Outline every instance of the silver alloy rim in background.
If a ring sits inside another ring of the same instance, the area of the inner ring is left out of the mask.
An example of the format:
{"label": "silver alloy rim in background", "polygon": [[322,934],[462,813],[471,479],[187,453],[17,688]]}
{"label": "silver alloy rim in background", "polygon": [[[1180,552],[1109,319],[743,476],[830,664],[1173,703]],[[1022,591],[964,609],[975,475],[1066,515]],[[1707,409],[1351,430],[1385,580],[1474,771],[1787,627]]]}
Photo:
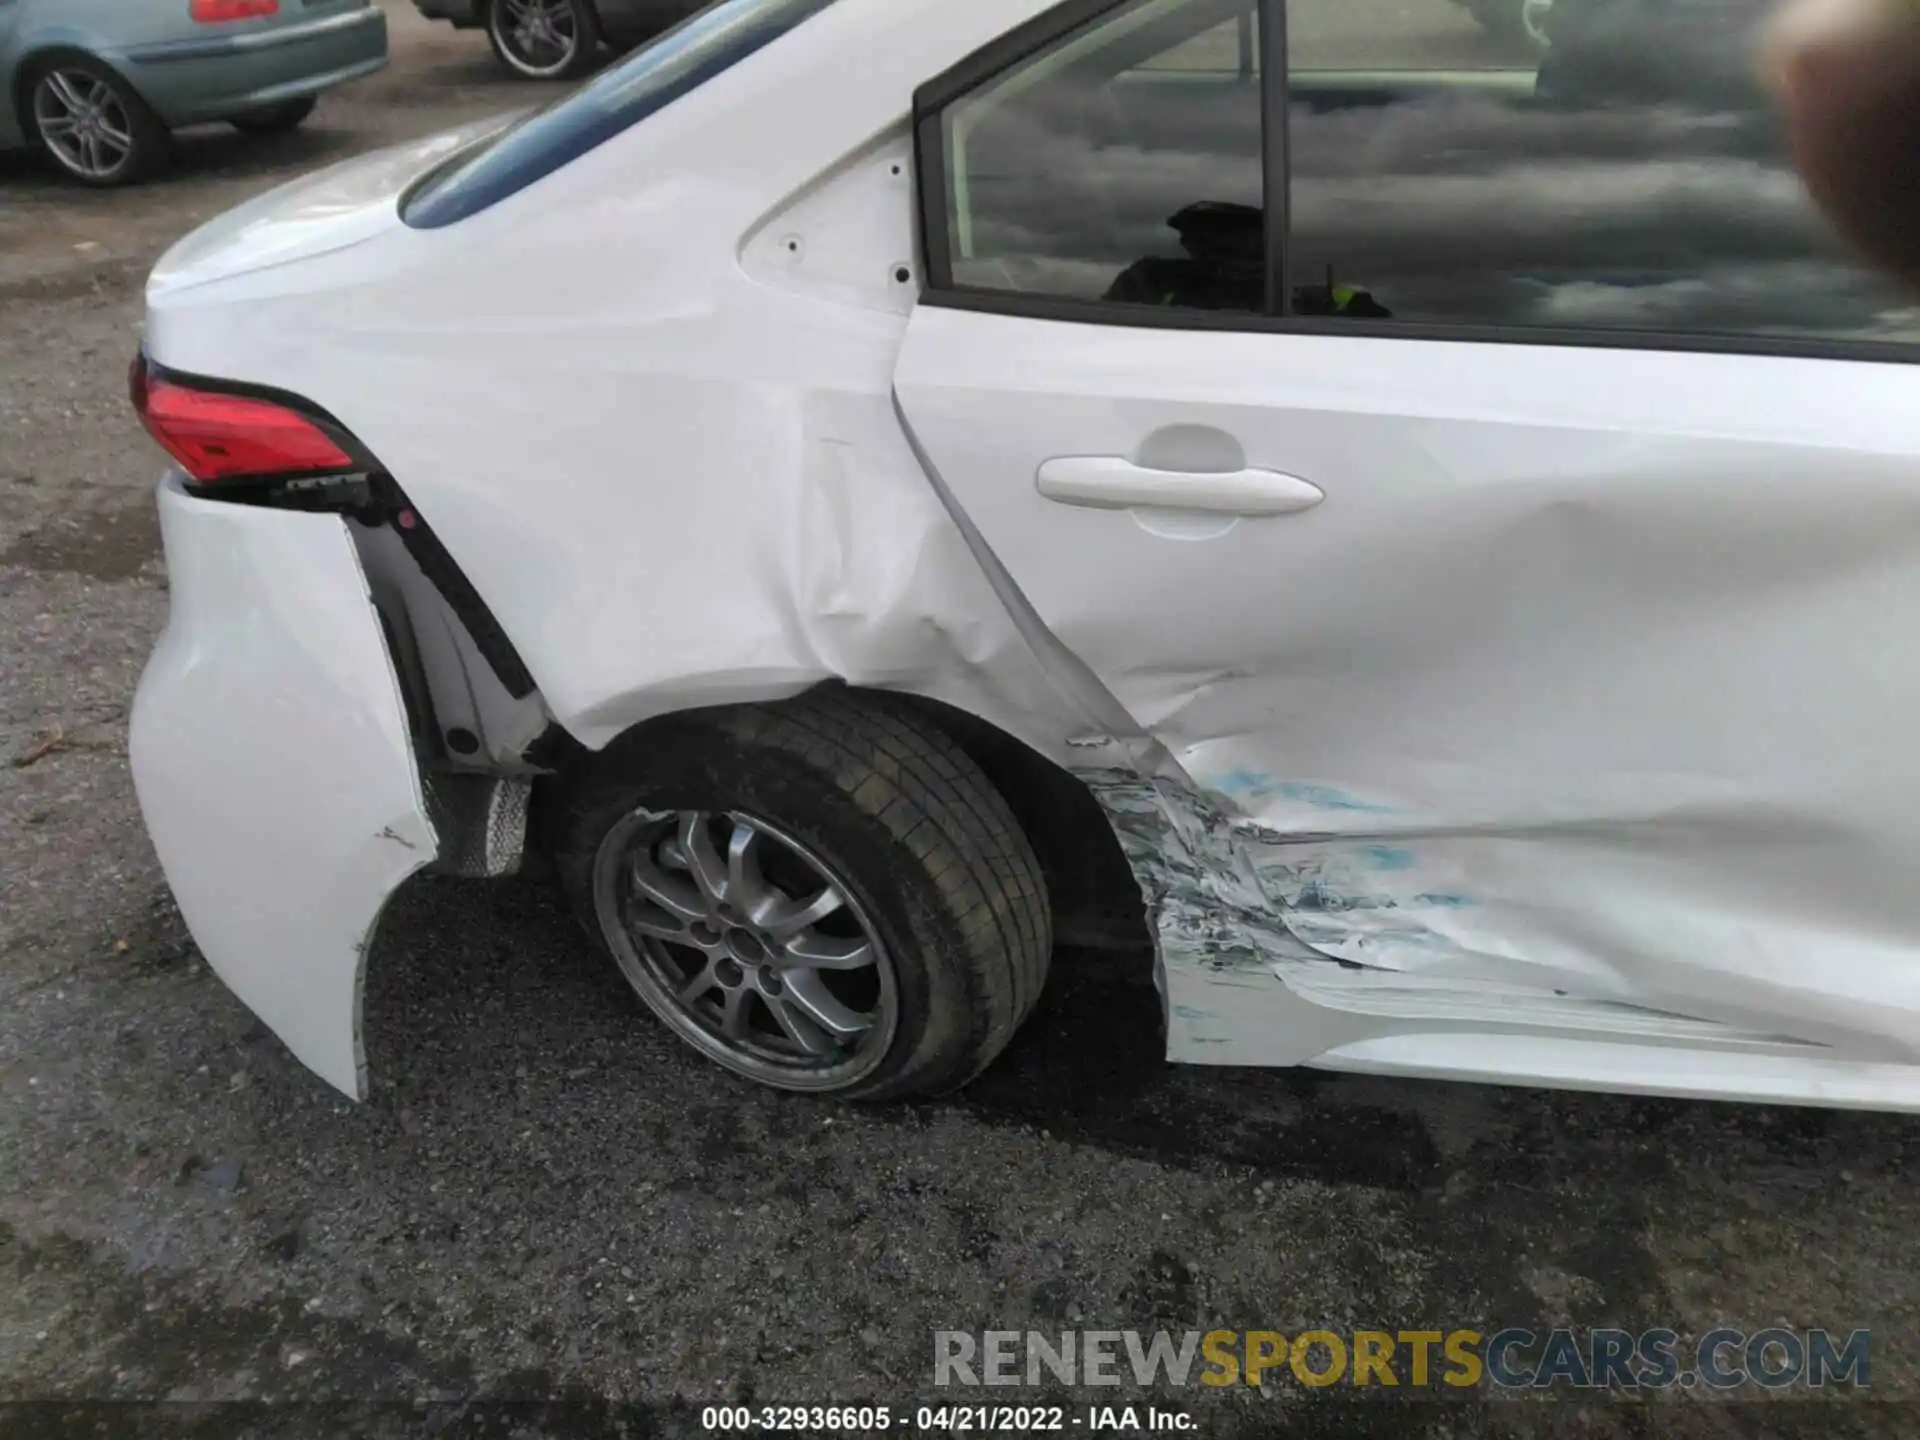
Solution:
{"label": "silver alloy rim in background", "polygon": [[566,68],[578,51],[581,41],[578,19],[568,0],[499,0],[493,12],[497,38],[515,66],[533,77],[553,76]]}
{"label": "silver alloy rim in background", "polygon": [[55,69],[42,76],[35,86],[32,102],[34,123],[41,138],[60,163],[74,173],[90,180],[110,180],[124,170],[132,159],[135,146],[131,121],[119,96],[107,82],[84,71]]}
{"label": "silver alloy rim in background", "polygon": [[1545,29],[1546,18],[1553,7],[1553,0],[1521,0],[1521,22],[1523,31],[1531,43],[1541,50],[1548,48],[1550,42]]}
{"label": "silver alloy rim in background", "polygon": [[596,919],[629,983],[646,1003],[692,1045],[735,1072],[782,1089],[817,1092],[845,1089],[866,1077],[887,1056],[899,1023],[899,993],[892,962],[874,927],[845,883],[808,848],[763,820],[740,813],[638,809],[612,827],[596,854],[592,883]]}

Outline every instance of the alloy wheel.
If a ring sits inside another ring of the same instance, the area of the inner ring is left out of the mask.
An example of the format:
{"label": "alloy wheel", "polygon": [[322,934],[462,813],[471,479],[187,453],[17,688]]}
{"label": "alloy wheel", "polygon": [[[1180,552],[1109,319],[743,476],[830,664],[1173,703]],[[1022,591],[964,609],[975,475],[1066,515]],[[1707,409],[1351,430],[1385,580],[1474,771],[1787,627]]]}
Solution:
{"label": "alloy wheel", "polygon": [[763,820],[738,813],[639,809],[614,826],[600,846],[593,871],[596,919],[629,983],[647,1004],[689,1042],[735,1072],[779,1088],[818,1092],[852,1087],[884,1060],[898,1026],[900,1002],[893,965],[878,934],[844,881],[806,847]]}
{"label": "alloy wheel", "polygon": [[500,0],[494,18],[498,37],[509,60],[530,75],[545,77],[565,72],[573,62],[583,42],[578,17],[569,0]]}
{"label": "alloy wheel", "polygon": [[42,140],[58,162],[78,176],[96,182],[110,181],[127,169],[135,154],[134,128],[127,109],[114,87],[99,77],[77,69],[53,69],[42,76],[34,88],[32,100],[33,121]]}

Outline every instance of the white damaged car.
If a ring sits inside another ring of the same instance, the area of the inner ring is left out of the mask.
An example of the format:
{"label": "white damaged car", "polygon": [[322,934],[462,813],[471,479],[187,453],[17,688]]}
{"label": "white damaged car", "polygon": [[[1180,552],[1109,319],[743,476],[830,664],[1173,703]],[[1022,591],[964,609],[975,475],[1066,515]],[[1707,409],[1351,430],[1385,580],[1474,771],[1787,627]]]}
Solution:
{"label": "white damaged car", "polygon": [[1612,26],[1604,65],[1556,45],[1551,88],[1451,12],[1285,0],[724,0],[541,112],[344,163],[246,204],[175,246],[154,272],[133,402],[174,463],[158,489],[174,609],[133,711],[133,767],[151,836],[206,959],[310,1067],[350,1095],[366,1091],[358,1019],[368,946],[388,896],[420,869],[484,877],[551,862],[592,934],[659,1018],[714,1061],[770,1086],[870,1098],[950,1090],[987,1066],[1037,1003],[1056,937],[1155,947],[1171,1059],[1920,1110],[1920,665],[1920,307],[1853,263],[1815,218],[1765,116],[1731,92],[1687,94],[1669,37]]}

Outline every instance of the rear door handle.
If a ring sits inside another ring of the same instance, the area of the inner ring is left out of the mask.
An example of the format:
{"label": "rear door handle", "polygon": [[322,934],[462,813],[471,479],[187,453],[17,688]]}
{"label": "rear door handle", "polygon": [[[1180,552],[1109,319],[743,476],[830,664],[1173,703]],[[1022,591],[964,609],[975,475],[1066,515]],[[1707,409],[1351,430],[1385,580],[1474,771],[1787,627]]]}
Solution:
{"label": "rear door handle", "polygon": [[1040,466],[1035,479],[1040,494],[1061,504],[1104,509],[1185,511],[1258,517],[1294,514],[1313,508],[1324,500],[1324,492],[1305,480],[1273,470],[1252,467],[1230,472],[1190,472],[1161,470],[1141,466],[1120,456],[1081,456],[1050,459]]}

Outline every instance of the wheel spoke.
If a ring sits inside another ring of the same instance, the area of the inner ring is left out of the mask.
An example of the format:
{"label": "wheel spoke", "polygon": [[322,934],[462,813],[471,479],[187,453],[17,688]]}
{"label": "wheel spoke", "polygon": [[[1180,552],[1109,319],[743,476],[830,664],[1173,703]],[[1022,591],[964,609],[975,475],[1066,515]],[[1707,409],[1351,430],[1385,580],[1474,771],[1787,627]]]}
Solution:
{"label": "wheel spoke", "polygon": [[685,926],[706,918],[710,912],[694,886],[657,868],[645,853],[636,853],[631,859],[630,874],[634,887],[647,899]]}
{"label": "wheel spoke", "polygon": [[767,883],[762,873],[759,856],[764,847],[761,832],[736,817],[727,855],[727,901],[740,913],[757,921],[772,908],[780,904],[785,898]]}
{"label": "wheel spoke", "polygon": [[698,812],[682,812],[678,832],[679,847],[685,856],[692,876],[710,910],[715,909],[725,901],[726,871],[709,835],[706,814]]}
{"label": "wheel spoke", "polygon": [[130,134],[116,128],[109,122],[102,120],[100,132],[102,138],[123,154],[131,148],[132,142]]}
{"label": "wheel spoke", "polygon": [[785,997],[774,997],[767,1000],[769,1008],[781,1029],[800,1049],[811,1055],[826,1055],[839,1048],[833,1038]]}
{"label": "wheel spoke", "polygon": [[840,909],[844,903],[843,898],[835,886],[828,884],[809,901],[791,901],[760,920],[776,943],[784,944],[789,939]]}
{"label": "wheel spoke", "polygon": [[692,946],[696,944],[690,926],[676,918],[661,919],[656,913],[649,913],[649,909],[643,904],[630,910],[627,917],[628,928],[634,932],[650,936],[676,944]]}
{"label": "wheel spoke", "polygon": [[87,108],[87,102],[74,87],[72,82],[66,74],[57,71],[48,75],[46,84],[71,115]]}
{"label": "wheel spoke", "polygon": [[858,1035],[871,1026],[873,1017],[853,1011],[832,995],[817,972],[799,972],[788,977],[782,996],[809,1021],[842,1042]]}
{"label": "wheel spoke", "polygon": [[750,992],[744,989],[733,989],[725,992],[722,1014],[722,1032],[729,1040],[742,1041],[748,1037],[748,1012],[747,1003],[751,997]]}
{"label": "wheel spoke", "polygon": [[718,980],[715,973],[715,962],[709,960],[691,980],[677,993],[681,1005],[690,1006],[699,998],[718,985]]}
{"label": "wheel spoke", "polygon": [[43,137],[52,138],[69,136],[75,131],[78,122],[69,115],[40,117],[38,121],[38,127]]}
{"label": "wheel spoke", "polygon": [[846,971],[861,969],[874,963],[872,944],[863,936],[855,937],[828,936],[807,928],[781,946],[781,957],[786,967]]}

